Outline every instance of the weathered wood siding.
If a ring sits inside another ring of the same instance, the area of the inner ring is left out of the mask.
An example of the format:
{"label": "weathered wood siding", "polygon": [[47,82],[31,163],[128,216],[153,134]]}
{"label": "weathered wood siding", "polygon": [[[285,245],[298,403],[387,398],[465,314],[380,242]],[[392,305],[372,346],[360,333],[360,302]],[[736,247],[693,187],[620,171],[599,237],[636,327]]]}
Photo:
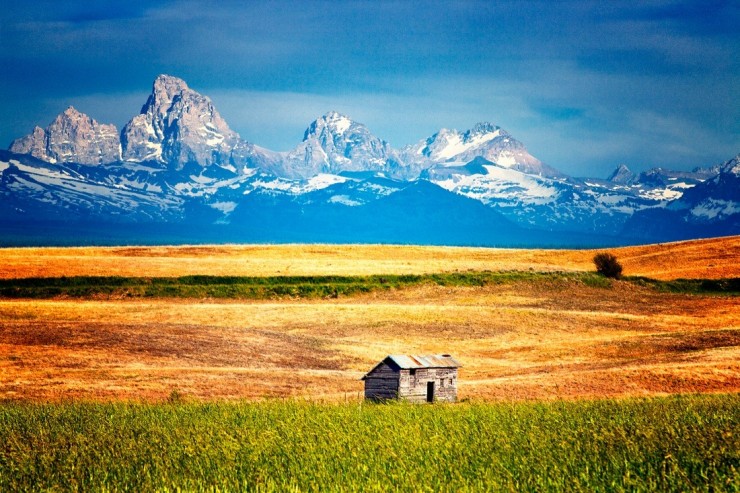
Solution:
{"label": "weathered wood siding", "polygon": [[391,399],[397,399],[399,394],[399,371],[394,369],[384,362],[369,373],[365,378],[365,398],[378,400]]}
{"label": "weathered wood siding", "polygon": [[365,376],[365,398],[377,400],[394,399],[401,399],[413,402],[427,402],[428,382],[434,382],[434,401],[441,402],[454,402],[457,398],[457,368],[421,368],[413,370],[405,369],[399,369],[392,361],[389,365],[386,359]]}
{"label": "weathered wood siding", "polygon": [[399,398],[413,402],[427,402],[427,386],[428,382],[434,382],[434,401],[452,402],[456,401],[457,395],[457,368],[425,368],[423,369],[416,369],[412,376],[412,370],[404,369],[400,371],[400,377],[398,394]]}

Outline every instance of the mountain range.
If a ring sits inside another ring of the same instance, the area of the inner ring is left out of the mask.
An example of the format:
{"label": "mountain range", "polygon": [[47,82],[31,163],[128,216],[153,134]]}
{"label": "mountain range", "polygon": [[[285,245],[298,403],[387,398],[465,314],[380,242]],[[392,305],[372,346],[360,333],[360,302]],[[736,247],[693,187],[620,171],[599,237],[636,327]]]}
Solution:
{"label": "mountain range", "polygon": [[276,152],[246,141],[228,126],[211,101],[174,76],[159,75],[142,110],[121,129],[101,123],[70,106],[45,128],[37,127],[0,152],[0,228],[3,244],[159,243],[186,242],[364,242],[515,246],[601,246],[740,234],[740,155],[715,165],[686,172],[656,168],[636,175],[622,164],[606,180],[569,177],[532,156],[521,142],[498,126],[483,121],[464,131],[447,129],[397,150],[362,124],[332,110],[308,125],[302,141],[288,152]]}

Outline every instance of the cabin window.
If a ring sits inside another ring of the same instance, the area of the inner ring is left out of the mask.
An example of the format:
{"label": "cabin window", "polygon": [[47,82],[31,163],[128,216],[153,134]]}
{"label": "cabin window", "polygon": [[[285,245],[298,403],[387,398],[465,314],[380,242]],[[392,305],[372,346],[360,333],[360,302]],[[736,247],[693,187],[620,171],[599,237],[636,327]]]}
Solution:
{"label": "cabin window", "polygon": [[445,387],[445,380],[443,377],[440,382],[440,387],[443,388]]}
{"label": "cabin window", "polygon": [[410,374],[411,376],[415,376],[416,374],[416,369],[410,369]]}

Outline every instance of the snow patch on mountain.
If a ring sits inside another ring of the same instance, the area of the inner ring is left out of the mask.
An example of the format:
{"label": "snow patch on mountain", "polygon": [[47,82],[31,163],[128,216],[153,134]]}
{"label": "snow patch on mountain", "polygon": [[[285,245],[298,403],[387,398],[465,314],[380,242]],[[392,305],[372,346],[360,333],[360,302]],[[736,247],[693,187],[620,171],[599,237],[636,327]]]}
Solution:
{"label": "snow patch on mountain", "polygon": [[348,130],[349,130],[353,123],[351,119],[347,117],[336,112],[331,112],[327,115],[328,121],[338,135],[343,135]]}
{"label": "snow patch on mountain", "polygon": [[309,179],[306,184],[305,189],[306,191],[317,190],[322,189],[328,187],[337,183],[343,183],[347,181],[347,178],[341,176],[330,174],[320,174],[316,176]]}
{"label": "snow patch on mountain", "polygon": [[[493,132],[475,135],[474,137],[466,141],[463,135],[456,132],[449,132],[445,129],[441,130],[449,135],[446,140],[446,145],[435,153],[435,158],[444,160],[448,160],[472,149],[480,146],[492,140],[500,135],[500,129],[497,129]],[[498,164],[505,165],[499,162]]]}
{"label": "snow patch on mountain", "polygon": [[268,175],[263,175],[248,184],[244,193],[250,193],[255,190],[267,190],[280,191],[294,195],[300,195],[327,188],[338,183],[344,183],[348,179],[341,176],[328,174],[321,174],[306,180],[290,180]]}
{"label": "snow patch on mountain", "polygon": [[493,199],[502,198],[508,198],[516,195],[517,199],[529,203],[545,203],[550,201],[557,195],[557,191],[551,186],[549,180],[522,173],[515,170],[491,165],[484,165],[485,174],[454,174],[455,167],[444,167],[448,172],[445,179],[435,179],[435,173],[431,172],[431,181],[445,189],[480,201],[484,203],[490,203]]}
{"label": "snow patch on mountain", "polygon": [[226,201],[221,202],[214,202],[209,204],[210,207],[219,211],[226,215],[227,215],[234,211],[238,205],[238,202]]}
{"label": "snow patch on mountain", "polygon": [[714,199],[709,198],[692,208],[689,212],[694,216],[705,220],[722,218],[736,214],[740,214],[740,202]]}
{"label": "snow patch on mountain", "polygon": [[340,204],[353,207],[363,205],[363,202],[358,201],[353,199],[348,195],[334,195],[330,197],[329,202],[332,203]]}
{"label": "snow patch on mountain", "polygon": [[683,195],[682,191],[671,188],[656,188],[658,189],[646,190],[640,190],[639,192],[641,197],[648,199],[662,201],[666,201],[675,200],[679,198]]}

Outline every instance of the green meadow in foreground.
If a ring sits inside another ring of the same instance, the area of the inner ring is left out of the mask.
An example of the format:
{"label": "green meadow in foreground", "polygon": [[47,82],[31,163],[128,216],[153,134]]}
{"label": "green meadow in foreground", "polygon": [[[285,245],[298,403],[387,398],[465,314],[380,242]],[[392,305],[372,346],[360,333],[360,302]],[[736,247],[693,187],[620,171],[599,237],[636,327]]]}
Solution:
{"label": "green meadow in foreground", "polygon": [[[62,297],[81,298],[94,296],[127,297],[231,298],[238,299],[271,299],[284,297],[321,298],[344,296],[380,290],[396,289],[427,284],[443,286],[480,286],[518,282],[573,281],[594,287],[609,288],[613,281],[599,274],[588,272],[522,272],[518,271],[502,272],[470,272],[408,275],[339,276],[284,276],[262,277],[227,276],[139,277],[73,277],[5,279],[0,281],[0,298],[45,298]],[[622,280],[662,291],[690,294],[711,294],[740,295],[740,279],[658,281],[653,279],[637,277],[626,277]]]}
{"label": "green meadow in foreground", "polygon": [[740,491],[740,395],[725,395],[697,395],[647,399],[520,403],[462,403],[454,405],[366,404],[330,404],[289,401],[248,403],[200,403],[174,402],[158,404],[114,403],[25,404],[0,404],[0,491],[100,491],[202,490],[331,491],[527,491]]}

